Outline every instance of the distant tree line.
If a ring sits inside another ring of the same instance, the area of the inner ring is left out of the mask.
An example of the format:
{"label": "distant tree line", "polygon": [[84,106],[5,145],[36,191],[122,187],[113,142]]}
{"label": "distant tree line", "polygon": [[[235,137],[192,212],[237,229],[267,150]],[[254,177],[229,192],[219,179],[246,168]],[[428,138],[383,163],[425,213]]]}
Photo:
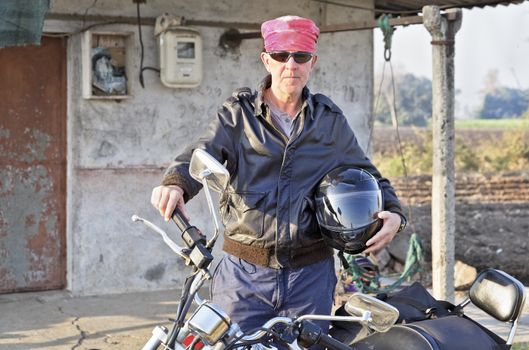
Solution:
{"label": "distant tree line", "polygon": [[485,119],[518,118],[523,116],[529,118],[529,89],[523,90],[505,87],[499,87],[485,94],[483,103],[477,114],[478,118]]}
{"label": "distant tree line", "polygon": [[[374,96],[374,119],[381,123],[395,125],[398,120],[399,125],[406,125],[425,126],[431,121],[431,113],[432,87],[430,79],[408,73],[395,76],[394,87],[388,76],[380,87],[379,78],[375,85],[376,90]],[[520,89],[498,86],[496,76],[498,72],[490,72],[483,90],[484,97],[481,105],[472,117],[479,119],[529,118],[529,89]],[[395,100],[393,93],[395,89]]]}

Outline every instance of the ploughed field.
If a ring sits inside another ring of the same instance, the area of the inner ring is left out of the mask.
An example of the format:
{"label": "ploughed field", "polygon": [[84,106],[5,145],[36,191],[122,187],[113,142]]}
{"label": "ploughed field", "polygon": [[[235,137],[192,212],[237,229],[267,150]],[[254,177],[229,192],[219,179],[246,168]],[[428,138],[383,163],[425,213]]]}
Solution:
{"label": "ploughed field", "polygon": [[[526,285],[529,285],[529,261],[527,257],[529,241],[529,172],[519,172],[479,174],[456,174],[456,208],[455,251],[456,259],[473,266],[479,271],[489,267],[498,268],[513,275]],[[431,175],[390,178],[406,208],[406,212],[411,211],[411,222],[399,239],[407,239],[412,232],[417,232],[425,247],[427,263],[431,261],[431,208],[430,204],[431,184]],[[393,128],[375,128],[373,147],[374,151],[389,154],[395,152],[396,136]],[[485,140],[501,137],[503,130],[464,129],[455,131],[469,146]],[[412,128],[400,128],[400,140],[419,140]],[[430,269],[429,263],[425,268]]]}

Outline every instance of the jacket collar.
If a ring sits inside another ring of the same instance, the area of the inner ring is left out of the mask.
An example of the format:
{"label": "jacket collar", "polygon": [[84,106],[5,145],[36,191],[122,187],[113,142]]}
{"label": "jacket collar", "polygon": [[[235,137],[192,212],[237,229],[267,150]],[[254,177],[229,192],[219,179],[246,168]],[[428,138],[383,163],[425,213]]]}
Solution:
{"label": "jacket collar", "polygon": [[[264,99],[264,90],[270,88],[271,84],[271,75],[267,75],[260,83],[258,86],[257,95],[254,102],[255,105],[254,110],[255,115],[261,115],[266,107]],[[302,91],[302,101],[303,99],[302,110],[307,109],[305,115],[309,115],[313,119],[314,117],[313,112],[314,108],[313,99],[307,86],[305,86]]]}

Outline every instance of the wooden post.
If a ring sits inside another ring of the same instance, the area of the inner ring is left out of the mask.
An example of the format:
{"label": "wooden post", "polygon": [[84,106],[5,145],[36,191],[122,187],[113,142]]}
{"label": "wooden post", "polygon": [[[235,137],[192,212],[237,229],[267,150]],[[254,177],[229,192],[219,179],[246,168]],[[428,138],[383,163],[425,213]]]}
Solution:
{"label": "wooden post", "polygon": [[461,26],[462,18],[462,11],[458,9],[447,10],[447,16],[443,17],[438,6],[424,6],[423,11],[424,25],[432,37],[432,122],[433,144],[432,211],[432,280],[434,297],[454,302],[455,222],[455,188],[454,147],[455,143],[454,110],[455,97],[454,86],[454,57],[455,35]]}

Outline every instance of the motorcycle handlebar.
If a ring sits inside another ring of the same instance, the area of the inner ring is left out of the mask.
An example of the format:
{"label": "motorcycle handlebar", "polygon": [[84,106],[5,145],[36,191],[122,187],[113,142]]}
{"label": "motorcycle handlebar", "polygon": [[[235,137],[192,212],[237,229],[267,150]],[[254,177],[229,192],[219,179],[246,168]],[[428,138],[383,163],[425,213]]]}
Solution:
{"label": "motorcycle handlebar", "polygon": [[175,208],[172,214],[172,218],[182,233],[182,238],[189,249],[193,249],[197,245],[206,246],[206,237],[201,233],[199,229],[189,223],[179,208]]}
{"label": "motorcycle handlebar", "polygon": [[261,329],[249,335],[245,335],[242,339],[242,340],[247,341],[253,341],[259,339],[266,334],[267,334],[268,330],[272,328],[274,325],[279,324],[291,325],[293,322],[291,318],[285,317],[274,317],[266,322],[261,328]]}
{"label": "motorcycle handlebar", "polygon": [[[310,321],[302,320],[299,324],[299,329],[298,344],[308,348],[313,345],[317,344],[332,350],[352,350],[354,349],[341,342],[322,332],[321,328]],[[255,341],[266,335],[271,328],[277,324],[284,324],[288,326],[292,325],[297,322],[287,317],[275,317],[266,322],[261,329],[249,335],[242,337],[242,341]]]}
{"label": "motorcycle handlebar", "polygon": [[299,329],[298,344],[306,348],[308,348],[314,345],[320,345],[324,348],[334,350],[351,350],[353,349],[341,342],[322,332],[322,328],[309,321],[305,320],[299,324]]}
{"label": "motorcycle handlebar", "polygon": [[316,344],[321,345],[323,348],[335,350],[350,350],[354,349],[326,334],[322,333],[319,338],[316,342]]}
{"label": "motorcycle handlebar", "polygon": [[185,231],[182,232],[182,237],[189,248],[189,252],[184,252],[182,248],[169,238],[165,231],[164,231],[154,224],[147,220],[135,215],[131,216],[133,221],[140,221],[161,235],[165,243],[177,254],[184,259],[186,265],[192,265],[199,269],[207,269],[213,260],[211,253],[205,246],[205,238],[199,230],[195,227],[190,225],[180,212],[175,210],[177,223],[182,226],[187,226]]}
{"label": "motorcycle handlebar", "polygon": [[172,214],[172,218],[173,220],[181,231],[183,232],[189,228],[191,226],[185,217],[182,213],[179,208],[175,208],[175,209]]}
{"label": "motorcycle handlebar", "polygon": [[189,260],[189,257],[182,252],[183,248],[181,247],[169,238],[165,231],[164,231],[157,226],[151,222],[147,220],[136,215],[134,215],[130,218],[135,222],[141,222],[162,236],[164,242],[177,254],[183,258],[187,261]]}

